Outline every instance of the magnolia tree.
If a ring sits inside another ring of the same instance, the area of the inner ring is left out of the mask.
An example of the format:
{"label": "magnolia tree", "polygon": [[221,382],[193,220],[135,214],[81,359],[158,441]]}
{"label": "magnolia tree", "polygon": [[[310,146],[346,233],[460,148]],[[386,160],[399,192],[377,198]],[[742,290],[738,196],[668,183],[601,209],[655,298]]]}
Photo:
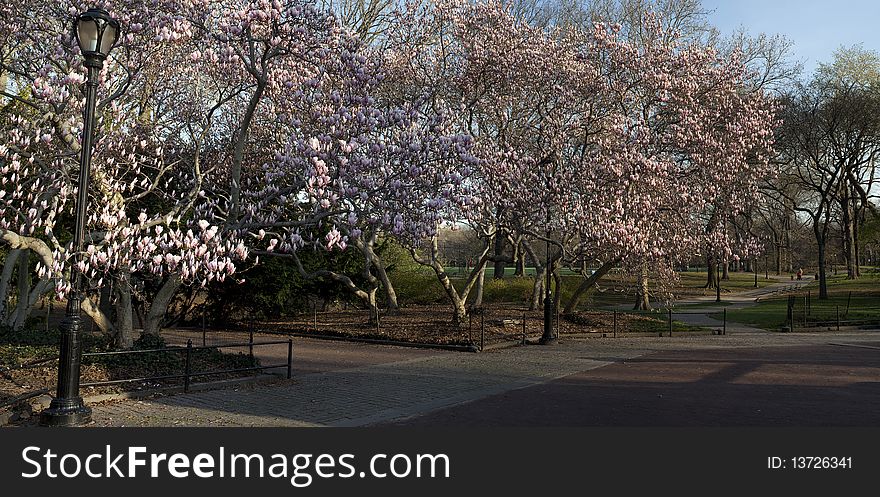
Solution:
{"label": "magnolia tree", "polygon": [[[316,231],[285,227],[283,222],[274,223],[275,229],[259,235],[268,239],[266,247],[257,253],[272,253],[293,258],[302,276],[309,278],[320,277],[340,283],[366,304],[375,313],[377,309],[376,292],[380,283],[385,290],[388,308],[392,310],[397,308],[396,294],[375,248],[379,237],[391,237],[403,246],[416,246],[423,240],[434,236],[439,226],[451,219],[453,214],[466,209],[474,200],[465,183],[477,161],[469,152],[470,139],[466,136],[442,133],[444,125],[438,117],[428,120],[414,112],[401,109],[382,110],[363,103],[370,101],[368,96],[363,101],[342,103],[343,114],[351,113],[355,118],[346,123],[344,118],[337,131],[307,137],[298,133],[292,137],[289,149],[279,159],[306,179],[305,190],[309,202],[326,215],[321,221],[327,233],[323,238],[315,238]],[[364,258],[362,274],[367,286],[359,287],[350,276],[329,268],[307,271],[296,252],[314,244],[330,250],[353,246]]]}
{"label": "magnolia tree", "polygon": [[[618,257],[636,267],[650,263],[672,275],[672,265],[697,253],[707,240],[713,253],[737,251],[744,258],[755,254],[754,241],[730,239],[724,230],[710,223],[708,229],[699,220],[706,216],[721,218],[737,215],[757,197],[757,188],[772,172],[769,165],[775,122],[773,102],[762,91],[745,91],[749,74],[737,54],[723,56],[711,48],[694,43],[681,46],[675,34],[666,33],[658,19],[646,14],[644,32],[655,34],[639,44],[617,39],[614,28],[598,24],[593,35],[601,53],[608,53],[603,73],[614,96],[610,117],[618,125],[607,128],[609,133],[598,140],[601,172],[615,179],[612,183],[623,185],[598,219],[580,224],[585,227],[597,227],[588,238],[602,240],[602,246],[611,246]],[[637,308],[646,308],[648,304],[646,277],[641,276]],[[624,221],[616,230],[601,220]]]}
{"label": "magnolia tree", "polygon": [[[4,81],[0,167],[4,168],[0,213],[0,236],[12,250],[5,259],[2,303],[15,303],[14,322],[21,323],[36,299],[53,285],[61,299],[69,289],[70,271],[80,270],[96,289],[113,287],[115,319],[90,299],[84,307],[100,326],[128,346],[134,337],[133,300],[145,303],[143,330],[157,334],[172,296],[181,284],[203,285],[228,278],[251,253],[295,255],[306,246],[344,249],[348,243],[360,248],[381,279],[388,279],[373,249],[377,236],[389,235],[411,244],[432,234],[440,222],[472,201],[464,182],[475,165],[467,136],[447,132],[444,116],[381,103],[371,94],[382,77],[381,67],[327,14],[304,1],[139,1],[116,2],[109,11],[126,26],[125,35],[107,63],[102,78],[89,214],[86,258],[74,269],[64,220],[72,215],[83,102],[78,97],[83,77],[81,58],[70,32],[72,16],[86,7],[74,1],[51,5],[31,1],[5,7],[0,80]],[[29,288],[20,277],[16,298],[5,298],[15,269],[25,273],[30,252],[39,255],[38,283]],[[307,275],[351,283],[351,278],[328,271]],[[375,308],[375,288],[360,295]]]}
{"label": "magnolia tree", "polygon": [[[400,16],[388,56],[395,68],[396,86],[428,94],[431,106],[453,109],[459,126],[474,135],[481,166],[473,181],[485,207],[467,221],[484,228],[485,239],[501,231],[516,232],[538,269],[532,301],[537,307],[546,269],[531,246],[536,240],[552,244],[551,267],[565,260],[598,262],[600,270],[588,275],[565,308],[571,312],[585,291],[618,264],[638,276],[638,307],[648,307],[648,274],[657,274],[662,282],[672,282],[675,263],[703,250],[709,238],[714,250],[732,250],[733,243],[720,229],[707,229],[701,220],[717,211],[719,216],[735,215],[751,198],[757,183],[768,174],[767,161],[774,123],[771,101],[761,93],[741,91],[748,75],[737,56],[721,56],[714,49],[694,43],[685,44],[655,16],[645,13],[640,38],[626,39],[617,35],[619,27],[596,23],[592,30],[534,28],[499,3],[444,2],[410,5]],[[443,282],[445,273],[434,252],[418,261],[431,265]],[[464,308],[461,296],[447,291],[458,315]],[[487,248],[481,255],[481,263],[491,259]],[[476,278],[471,274],[464,292]]]}
{"label": "magnolia tree", "polygon": [[[397,308],[396,294],[375,248],[380,237],[391,237],[409,246],[432,234],[456,207],[468,204],[470,195],[462,184],[477,162],[469,152],[468,136],[448,133],[444,115],[401,102],[394,104],[379,99],[375,90],[385,76],[380,62],[359,40],[340,27],[333,16],[302,2],[206,2],[192,2],[184,14],[200,49],[191,58],[224,87],[231,100],[242,104],[229,114],[235,116],[229,181],[208,192],[210,208],[226,226],[254,238],[254,254],[292,257],[304,278],[321,278],[340,283],[375,312],[379,284],[385,289],[388,308]],[[305,269],[297,253],[307,247],[344,250],[351,244],[363,256],[363,289],[351,276],[329,268]]]}
{"label": "magnolia tree", "polygon": [[[466,316],[469,297],[476,287],[473,304],[480,306],[483,276],[487,263],[511,261],[500,250],[508,238],[514,241],[514,251],[523,245],[523,234],[532,228],[532,212],[525,218],[511,204],[511,196],[507,189],[517,182],[525,182],[532,191],[542,191],[544,180],[538,185],[522,176],[506,177],[505,173],[529,163],[538,163],[555,153],[553,139],[590,118],[573,114],[570,102],[590,82],[578,78],[576,52],[567,40],[559,39],[514,17],[500,4],[445,1],[434,3],[410,3],[395,12],[385,54],[390,73],[384,89],[389,98],[421,101],[426,108],[446,110],[456,128],[474,137],[474,149],[481,162],[468,183],[480,200],[458,216],[459,222],[466,222],[482,240],[483,248],[464,285],[458,288],[452,285],[440,254],[436,236],[424,247],[411,247],[415,260],[433,270],[444,289],[454,312],[454,320],[461,323]],[[526,221],[522,226],[511,226],[510,219]]]}
{"label": "magnolia tree", "polygon": [[[6,268],[1,301],[7,323],[19,327],[38,298],[53,287],[57,297],[64,298],[70,287],[70,271],[81,271],[93,287],[114,290],[115,320],[91,298],[85,300],[84,309],[104,331],[116,334],[121,345],[129,345],[135,336],[132,323],[132,294],[143,291],[143,282],[152,278],[201,284],[233,274],[236,262],[247,256],[247,250],[235,234],[194,215],[205,202],[203,187],[216,172],[216,166],[203,163],[205,140],[198,140],[198,125],[210,116],[200,115],[200,101],[187,92],[197,75],[188,71],[178,33],[168,28],[177,24],[174,14],[155,2],[133,1],[107,6],[126,27],[120,46],[113,52],[101,75],[92,176],[86,234],[87,252],[78,268],[71,268],[70,226],[76,193],[82,126],[84,66],[71,28],[75,15],[88,7],[82,2],[20,2],[3,7],[0,71],[3,108],[0,120],[0,164],[4,170],[0,210],[0,237],[10,250],[4,262],[7,268],[17,263],[23,273],[33,255],[38,261],[35,284],[20,276],[15,297],[10,300]],[[173,288],[163,286],[149,306],[142,327],[156,333]],[[15,301],[14,312],[6,305]]]}

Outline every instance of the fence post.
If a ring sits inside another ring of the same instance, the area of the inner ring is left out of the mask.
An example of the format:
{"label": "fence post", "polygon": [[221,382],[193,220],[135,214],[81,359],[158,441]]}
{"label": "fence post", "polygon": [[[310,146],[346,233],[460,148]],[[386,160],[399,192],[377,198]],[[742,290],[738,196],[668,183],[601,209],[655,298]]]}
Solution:
{"label": "fence post", "polygon": [[804,328],[808,328],[807,309],[807,296],[804,296],[803,320]]}
{"label": "fence post", "polygon": [[840,331],[840,307],[839,305],[840,304],[836,305],[836,327],[837,331]]}
{"label": "fence post", "polygon": [[249,356],[252,364],[253,362],[254,357],[253,350],[254,342],[253,329],[252,324],[249,330],[249,339],[248,343],[249,347]]}
{"label": "fence post", "polygon": [[669,337],[672,337],[673,327],[672,312],[672,308],[668,309],[668,327]]}
{"label": "fence post", "polygon": [[727,311],[725,307],[723,310],[723,327],[722,334],[725,335],[726,335],[727,315]]}
{"label": "fence post", "polygon": [[613,337],[616,338],[617,334],[618,317],[618,313],[615,309],[613,312]]}
{"label": "fence post", "polygon": [[807,297],[807,307],[806,305],[808,315],[811,315],[811,291],[808,290]]}
{"label": "fence post", "polygon": [[484,312],[480,312],[480,351],[482,352],[484,348]]}
{"label": "fence post", "polygon": [[526,345],[526,311],[523,311],[522,326],[522,345]]}
{"label": "fence post", "polygon": [[204,309],[203,308],[202,315],[202,347],[206,346],[206,318],[204,313]]}
{"label": "fence post", "polygon": [[472,321],[473,311],[472,311],[468,313],[469,326],[468,324],[468,342],[473,345],[472,334]]}
{"label": "fence post", "polygon": [[288,338],[288,351],[287,374],[287,379],[292,379],[292,355],[293,349],[292,338]]}
{"label": "fence post", "polygon": [[317,324],[317,304],[316,299],[313,303],[313,311],[314,319],[313,317],[314,332],[317,334],[318,329]]}
{"label": "fence post", "polygon": [[190,385],[191,365],[192,341],[191,339],[187,339],[187,346],[185,356],[184,388],[184,393],[188,393]]}

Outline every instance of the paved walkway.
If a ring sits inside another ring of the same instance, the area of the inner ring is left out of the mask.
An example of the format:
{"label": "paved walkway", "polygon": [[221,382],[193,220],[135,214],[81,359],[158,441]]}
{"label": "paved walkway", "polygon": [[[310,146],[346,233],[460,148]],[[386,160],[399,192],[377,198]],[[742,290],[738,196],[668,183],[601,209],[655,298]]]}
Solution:
{"label": "paved walkway", "polygon": [[[686,310],[687,314],[681,313],[674,313],[675,320],[691,325],[721,330],[724,326],[723,321],[713,317],[714,314],[722,313],[724,309],[731,310],[743,309],[754,306],[762,298],[782,295],[791,291],[796,291],[809,284],[813,280],[790,280],[786,278],[773,276],[776,282],[764,287],[722,296],[722,301],[728,305],[711,306],[703,307],[698,310]],[[766,330],[749,326],[744,324],[727,321],[726,330],[728,334],[751,333],[769,333]],[[698,304],[714,303],[717,296],[703,296],[676,302],[677,306],[684,306]]]}
{"label": "paved walkway", "polygon": [[[352,368],[297,375],[293,382],[275,386],[210,391],[137,402],[126,401],[94,406],[96,425],[152,425],[305,426],[359,426],[424,413],[497,393],[540,383],[576,372],[609,364],[607,360],[579,357],[575,354],[532,347],[481,354],[418,351],[421,356],[392,362],[377,362],[374,355],[387,353],[388,348],[361,343],[359,353],[368,364]],[[300,339],[313,349],[352,346],[336,342],[322,342]],[[297,362],[314,363],[321,360],[307,354],[306,358],[297,357]],[[402,354],[412,354],[412,349],[391,348]]]}
{"label": "paved walkway", "polygon": [[[567,339],[555,346],[527,346],[476,354],[385,347],[373,345],[299,339],[295,340],[297,372],[293,381],[279,380],[280,384],[201,392],[141,401],[110,402],[93,406],[95,426],[357,426],[397,422],[530,387],[537,387],[571,375],[582,374],[612,364],[620,364],[655,352],[783,345],[789,346],[826,344],[830,341],[859,344],[877,340],[876,333],[775,334],[660,338]],[[266,354],[279,353],[275,351],[256,352]]]}
{"label": "paved walkway", "polygon": [[771,347],[656,352],[629,361],[575,374],[540,385],[494,395],[480,400],[393,423],[399,426],[448,427],[581,426],[877,426],[880,421],[880,348],[865,344],[853,346],[824,344]]}

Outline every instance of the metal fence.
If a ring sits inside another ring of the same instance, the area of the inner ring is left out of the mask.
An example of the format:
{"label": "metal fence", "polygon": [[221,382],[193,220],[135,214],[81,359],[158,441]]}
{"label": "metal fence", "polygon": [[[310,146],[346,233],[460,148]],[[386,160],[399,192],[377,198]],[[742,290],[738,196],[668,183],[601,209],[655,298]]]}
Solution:
{"label": "metal fence", "polygon": [[[354,306],[324,309],[314,303],[307,313],[272,321],[255,321],[249,318],[233,326],[217,329],[207,327],[203,318],[201,328],[189,328],[185,336],[198,340],[200,331],[203,346],[208,345],[215,336],[240,337],[243,332],[253,336],[255,327],[262,334],[309,337],[397,345],[444,348],[457,350],[482,351],[500,344],[528,343],[543,335],[543,310],[530,310],[521,305],[492,304],[470,309],[466,320],[458,325],[452,323],[450,306],[443,304],[404,307],[396,314],[381,308],[379,313]],[[646,336],[661,337],[710,335],[723,336],[740,326],[733,324],[728,312],[739,313],[739,308],[729,309],[722,304],[706,301],[705,307],[661,308],[646,311],[603,309],[588,309],[564,316],[555,311],[551,327],[555,337],[588,337],[615,338],[621,336]],[[859,296],[854,293],[836,299],[818,302],[813,291],[804,291],[803,283],[781,286],[770,298],[781,303],[768,309],[774,319],[768,330],[834,327],[880,323],[864,302],[868,295]],[[738,315],[735,322],[751,326],[746,322]]]}
{"label": "metal fence", "polygon": [[[177,328],[180,333],[179,340],[190,338],[207,345],[222,339],[234,339],[245,333],[253,335],[255,329],[258,334],[320,338],[393,345],[432,347],[469,351],[482,351],[500,344],[529,344],[544,334],[544,310],[530,310],[522,306],[489,305],[477,308],[470,308],[466,320],[458,325],[453,324],[451,307],[441,305],[429,306],[403,307],[399,313],[373,312],[355,307],[321,310],[315,307],[308,313],[276,321],[259,321],[248,319],[232,325],[219,328],[208,327],[203,319],[200,328]],[[553,314],[551,328],[554,337],[615,337],[622,336],[727,335],[727,311],[719,309],[717,319],[706,319],[707,311],[662,308],[651,311],[610,310],[597,309],[580,311],[571,315],[564,315],[558,310]],[[691,316],[703,316],[700,324]]]}
{"label": "metal fence", "polygon": [[[260,371],[271,369],[286,368],[286,375],[289,380],[292,376],[293,345],[292,339],[254,343],[252,333],[248,342],[213,345],[193,346],[192,340],[188,340],[185,347],[167,347],[152,349],[84,353],[83,357],[117,356],[126,355],[166,353],[171,352],[184,354],[184,369],[181,373],[142,377],[110,380],[82,383],[81,387],[105,386],[126,383],[178,379],[184,379],[184,392],[188,392],[193,378],[213,375]],[[287,363],[218,370],[202,371],[192,371],[192,359],[194,351],[228,348],[248,347],[250,360],[254,361],[253,347],[258,346],[277,345],[281,344],[288,344]]]}
{"label": "metal fence", "polygon": [[818,295],[809,291],[796,294],[788,295],[786,306],[785,327],[792,331],[799,329],[831,328],[839,331],[842,326],[853,326],[880,325],[880,301],[873,305],[865,304],[874,300],[876,296],[851,292],[822,300],[818,299]]}

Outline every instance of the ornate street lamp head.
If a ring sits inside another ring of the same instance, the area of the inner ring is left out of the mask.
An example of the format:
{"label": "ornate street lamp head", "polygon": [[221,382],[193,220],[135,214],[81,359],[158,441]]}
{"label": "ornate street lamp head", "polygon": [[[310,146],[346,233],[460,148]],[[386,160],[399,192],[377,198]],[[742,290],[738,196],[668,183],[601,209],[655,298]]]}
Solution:
{"label": "ornate street lamp head", "polygon": [[74,29],[76,37],[87,66],[100,67],[118,40],[120,24],[105,11],[101,9],[90,9],[76,17]]}

